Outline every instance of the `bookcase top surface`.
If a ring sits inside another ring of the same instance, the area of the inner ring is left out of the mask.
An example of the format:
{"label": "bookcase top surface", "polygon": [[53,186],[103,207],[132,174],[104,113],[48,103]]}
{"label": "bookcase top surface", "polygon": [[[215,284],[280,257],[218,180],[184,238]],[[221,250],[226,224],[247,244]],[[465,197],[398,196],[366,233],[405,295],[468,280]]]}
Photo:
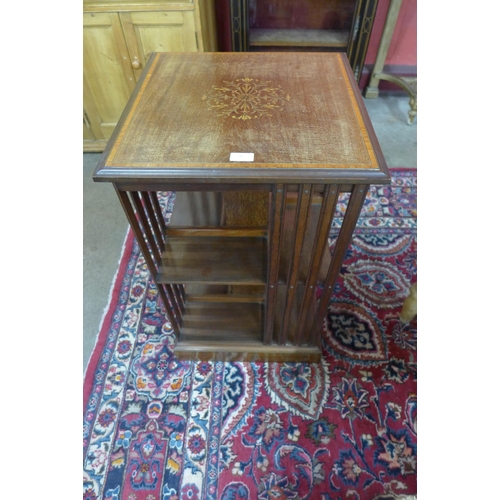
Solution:
{"label": "bookcase top surface", "polygon": [[94,174],[94,180],[146,179],[174,178],[178,180],[200,178],[222,181],[233,177],[241,182],[259,178],[261,182],[280,179],[286,181],[301,179],[367,179],[387,181],[389,176],[385,162],[346,56],[342,53],[260,52],[222,53],[154,53],[144,71]]}

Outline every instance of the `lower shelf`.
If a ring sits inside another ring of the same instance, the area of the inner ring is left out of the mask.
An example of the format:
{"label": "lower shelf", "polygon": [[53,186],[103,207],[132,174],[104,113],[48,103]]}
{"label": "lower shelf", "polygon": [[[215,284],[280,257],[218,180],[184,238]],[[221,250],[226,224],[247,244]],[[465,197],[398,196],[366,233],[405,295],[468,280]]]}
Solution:
{"label": "lower shelf", "polygon": [[191,343],[207,342],[212,344],[213,342],[226,343],[232,342],[236,339],[247,342],[261,342],[263,327],[263,307],[261,303],[229,302],[188,302],[183,318],[183,325],[181,331],[181,341]]}
{"label": "lower shelf", "polygon": [[[263,335],[264,307],[261,302],[203,302],[197,297],[193,302],[187,302],[180,339],[175,349],[176,356],[180,359],[189,360],[236,361],[252,362],[257,361],[296,362],[320,362],[321,353],[318,347],[263,345],[262,341]],[[249,300],[249,296],[245,296],[245,300]]]}
{"label": "lower shelf", "polygon": [[329,47],[346,48],[348,43],[349,31],[319,30],[295,29],[252,29],[250,32],[250,46],[293,46],[298,47],[302,46],[309,47]]}
{"label": "lower shelf", "polygon": [[319,363],[321,360],[321,352],[319,348],[313,347],[279,346],[275,345],[267,346],[257,343],[242,342],[229,346],[226,344],[214,342],[208,343],[188,344],[180,341],[175,348],[176,357],[181,360],[205,361],[246,362],[286,362]]}

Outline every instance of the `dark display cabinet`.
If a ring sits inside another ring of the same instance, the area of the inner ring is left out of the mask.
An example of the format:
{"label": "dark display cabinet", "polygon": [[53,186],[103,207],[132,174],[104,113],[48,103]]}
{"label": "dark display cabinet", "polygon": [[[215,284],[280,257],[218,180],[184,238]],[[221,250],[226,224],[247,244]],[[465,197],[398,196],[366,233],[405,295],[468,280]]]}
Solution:
{"label": "dark display cabinet", "polygon": [[378,0],[230,0],[230,24],[232,51],[323,51],[346,52],[355,77],[359,81],[363,67],[378,2]]}

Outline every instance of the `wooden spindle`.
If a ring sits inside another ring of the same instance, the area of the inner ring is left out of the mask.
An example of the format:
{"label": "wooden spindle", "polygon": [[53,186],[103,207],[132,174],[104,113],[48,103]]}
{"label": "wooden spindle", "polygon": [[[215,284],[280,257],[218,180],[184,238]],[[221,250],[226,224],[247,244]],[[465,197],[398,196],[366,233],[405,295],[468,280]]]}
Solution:
{"label": "wooden spindle", "polygon": [[[340,190],[340,186],[336,185],[325,185],[323,198],[316,229],[316,233],[313,246],[311,259],[307,278],[305,291],[299,315],[298,327],[297,346],[303,342],[304,330],[309,327],[305,323],[307,319],[307,314],[315,297],[315,292],[318,281],[318,276],[321,266],[325,250],[328,244],[328,238],[334,215],[335,208],[338,198]],[[312,343],[310,338],[308,344]]]}
{"label": "wooden spindle", "polygon": [[[128,219],[138,243],[151,275],[151,277],[157,288],[164,305],[167,316],[178,339],[180,335],[180,327],[174,316],[173,312],[170,308],[168,296],[164,288],[157,283],[156,282],[156,274],[158,269],[151,254],[138,218],[137,218],[128,192],[118,190],[115,185],[116,192]],[[129,194],[132,196],[133,192]]]}
{"label": "wooden spindle", "polygon": [[165,308],[170,324],[171,322],[172,327],[176,333],[179,332],[177,335],[180,339],[180,330],[182,323],[182,315],[176,303],[173,293],[172,285],[162,283],[158,285],[163,294],[166,298],[167,302]]}
{"label": "wooden spindle", "polygon": [[143,231],[144,235],[146,239],[149,244],[153,258],[156,263],[156,269],[160,266],[161,262],[161,253],[155,242],[149,223],[148,218],[146,214],[138,192],[131,191],[130,194],[140,221]]}
{"label": "wooden spindle", "polygon": [[352,189],[346,212],[341,227],[334,249],[315,317],[310,333],[310,337],[316,345],[321,346],[321,340],[320,333],[330,300],[333,291],[333,287],[339,274],[346,254],[360,213],[369,187],[368,185],[354,185]]}
{"label": "wooden spindle", "polygon": [[272,187],[268,221],[268,276],[265,319],[264,340],[264,344],[269,345],[273,339],[274,320],[278,288],[279,268],[279,263],[281,248],[281,244],[284,216],[286,205],[286,185],[279,184]]}
{"label": "wooden spindle", "polygon": [[299,188],[297,204],[295,214],[295,219],[293,229],[293,235],[291,241],[293,246],[292,248],[286,282],[286,296],[279,337],[279,344],[282,345],[286,344],[294,299],[296,294],[300,259],[306,230],[307,219],[311,204],[312,196],[312,184],[302,184]]}
{"label": "wooden spindle", "polygon": [[165,248],[163,237],[165,236],[160,227],[152,202],[148,192],[140,192],[140,195],[143,201],[143,205],[145,210],[146,215],[149,221],[157,247],[161,254]]}
{"label": "wooden spindle", "polygon": [[[163,235],[165,235],[166,231],[167,227],[163,211],[159,202],[159,197],[158,192],[154,191],[148,191],[149,196],[152,204],[155,210],[155,213]],[[165,242],[165,236],[164,237],[164,244]]]}

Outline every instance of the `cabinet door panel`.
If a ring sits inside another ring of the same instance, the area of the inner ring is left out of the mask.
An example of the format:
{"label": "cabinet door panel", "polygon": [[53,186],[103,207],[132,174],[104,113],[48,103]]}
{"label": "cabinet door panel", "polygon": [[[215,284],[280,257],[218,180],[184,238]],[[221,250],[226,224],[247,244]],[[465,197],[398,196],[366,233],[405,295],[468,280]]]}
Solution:
{"label": "cabinet door panel", "polygon": [[109,139],[135,85],[135,78],[130,63],[126,43],[121,28],[119,17],[117,13],[84,13],[83,43],[84,53],[84,105],[90,121],[89,125],[95,139]]}
{"label": "cabinet door panel", "polygon": [[83,127],[83,139],[88,141],[96,139],[94,137],[87,121],[85,118],[85,114],[84,112]]}
{"label": "cabinet door panel", "polygon": [[120,16],[130,55],[133,64],[136,77],[138,79],[152,52],[196,52],[198,49],[194,11],[170,11],[168,12],[140,12],[122,13]]}

